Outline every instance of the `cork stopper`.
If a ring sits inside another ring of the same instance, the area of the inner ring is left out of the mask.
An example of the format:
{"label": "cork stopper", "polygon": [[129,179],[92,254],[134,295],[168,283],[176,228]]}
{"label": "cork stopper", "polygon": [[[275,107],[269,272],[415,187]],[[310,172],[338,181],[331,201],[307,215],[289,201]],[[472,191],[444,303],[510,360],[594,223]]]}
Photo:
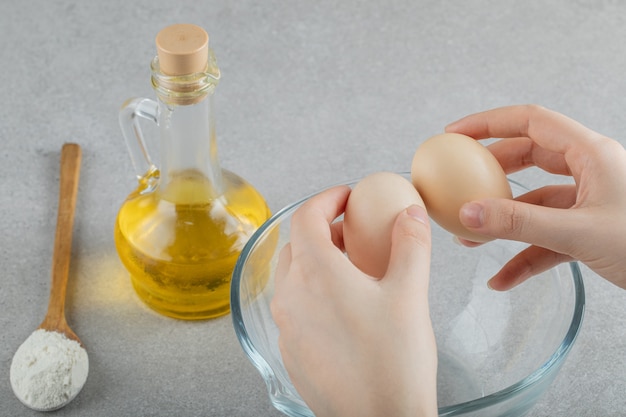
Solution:
{"label": "cork stopper", "polygon": [[192,74],[205,71],[207,66],[209,37],[206,31],[200,27],[192,24],[177,24],[166,27],[157,34],[156,39],[157,53],[161,72],[170,76],[178,76]]}

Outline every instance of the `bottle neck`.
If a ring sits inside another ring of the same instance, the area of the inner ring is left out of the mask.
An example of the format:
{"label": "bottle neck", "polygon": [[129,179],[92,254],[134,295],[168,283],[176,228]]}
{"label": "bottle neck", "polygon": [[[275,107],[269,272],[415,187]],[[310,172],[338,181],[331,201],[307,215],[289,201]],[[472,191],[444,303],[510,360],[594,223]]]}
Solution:
{"label": "bottle neck", "polygon": [[152,82],[158,98],[159,110],[158,122],[160,137],[160,170],[159,187],[164,198],[180,204],[205,203],[213,200],[222,194],[221,169],[218,156],[213,109],[213,93],[219,77],[219,71],[213,62],[209,61],[206,72],[182,76],[166,76],[159,71],[157,57],[152,64]]}

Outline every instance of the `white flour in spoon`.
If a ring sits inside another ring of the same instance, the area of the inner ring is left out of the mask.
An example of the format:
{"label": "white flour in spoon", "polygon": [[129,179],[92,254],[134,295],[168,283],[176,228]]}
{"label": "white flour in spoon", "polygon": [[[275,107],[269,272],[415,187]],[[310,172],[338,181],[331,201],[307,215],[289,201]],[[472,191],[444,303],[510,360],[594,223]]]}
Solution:
{"label": "white flour in spoon", "polygon": [[11,364],[10,373],[10,379],[13,390],[18,399],[31,408],[41,410],[52,410],[62,407],[76,396],[84,384],[88,374],[88,356],[86,350],[78,343],[57,332],[38,329],[31,334],[16,351]]}

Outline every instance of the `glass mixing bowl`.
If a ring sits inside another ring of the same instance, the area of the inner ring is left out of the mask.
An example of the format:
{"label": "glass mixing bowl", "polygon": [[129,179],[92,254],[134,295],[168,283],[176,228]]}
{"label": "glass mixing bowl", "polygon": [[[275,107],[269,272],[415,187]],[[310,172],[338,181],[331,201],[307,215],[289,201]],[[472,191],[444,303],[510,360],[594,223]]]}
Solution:
{"label": "glass mixing bowl", "polygon": [[[438,400],[440,416],[521,416],[527,414],[558,373],[576,338],[582,322],[584,307],[584,289],[580,270],[576,263],[563,264],[529,280],[508,292],[497,292],[489,289],[485,283],[507,261],[526,246],[517,242],[496,240],[475,248],[466,248],[454,243],[451,235],[432,222],[432,262],[429,294],[432,320],[438,347]],[[245,246],[234,269],[231,290],[231,304],[234,327],[243,349],[265,381],[271,402],[277,409],[290,416],[313,416],[293,386],[283,365],[277,342],[279,332],[272,318],[269,307],[273,294],[274,270],[280,250],[289,239],[290,219],[294,211],[307,200],[310,196],[284,208],[262,225]],[[527,191],[521,184],[511,181],[513,194],[518,195]],[[346,183],[353,187],[359,180]]]}

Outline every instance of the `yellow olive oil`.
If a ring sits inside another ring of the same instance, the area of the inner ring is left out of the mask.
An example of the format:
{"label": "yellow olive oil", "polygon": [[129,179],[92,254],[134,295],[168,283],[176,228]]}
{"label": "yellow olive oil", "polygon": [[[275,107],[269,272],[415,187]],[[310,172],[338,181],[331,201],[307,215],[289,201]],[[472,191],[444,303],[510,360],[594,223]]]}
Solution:
{"label": "yellow olive oil", "polygon": [[[139,297],[150,307],[160,313],[172,317],[191,320],[213,318],[230,312],[229,304],[231,275],[238,256],[251,234],[270,216],[270,212],[262,196],[246,181],[229,171],[222,170],[223,191],[213,189],[212,183],[198,171],[189,170],[171,175],[167,184],[161,184],[148,178],[141,182],[138,190],[130,195],[119,211],[115,227],[115,243],[121,260],[130,273],[132,283]],[[146,191],[150,184],[156,184],[156,189]]]}

